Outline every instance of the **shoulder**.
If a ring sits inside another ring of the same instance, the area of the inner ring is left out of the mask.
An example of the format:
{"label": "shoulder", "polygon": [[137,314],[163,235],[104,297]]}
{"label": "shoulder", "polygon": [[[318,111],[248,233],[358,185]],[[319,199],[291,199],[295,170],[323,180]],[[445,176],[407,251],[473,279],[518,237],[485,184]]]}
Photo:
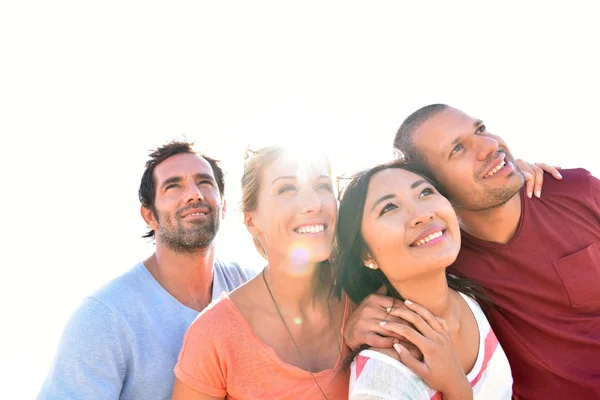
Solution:
{"label": "shoulder", "polygon": [[93,293],[89,298],[93,299],[102,304],[109,309],[114,310],[124,306],[131,307],[132,299],[135,295],[147,290],[148,279],[149,273],[141,261],[134,266],[119,276],[110,281]]}
{"label": "shoulder", "polygon": [[123,319],[122,311],[138,303],[131,294],[140,290],[140,280],[141,268],[145,268],[141,262],[125,273],[109,282],[90,296],[84,298],[72,314],[64,328],[62,340],[66,347],[71,347],[80,351],[84,348],[97,352],[114,348],[121,348],[123,339],[122,334],[123,327],[122,323]]}
{"label": "shoulder", "polygon": [[361,352],[356,356],[351,366],[350,389],[350,398],[359,399],[360,395],[369,393],[375,394],[381,398],[424,399],[429,399],[437,392],[429,387],[422,380],[394,356],[387,354],[387,351],[369,349]]}
{"label": "shoulder", "polygon": [[208,340],[217,340],[230,339],[238,335],[241,327],[239,311],[226,293],[224,293],[216,300],[211,303],[201,312],[190,326],[186,334],[186,340],[202,342]]}
{"label": "shoulder", "polygon": [[230,284],[235,286],[227,289],[232,290],[256,276],[258,272],[257,270],[246,268],[241,267],[238,263],[229,261],[224,261],[217,258],[214,263],[214,273],[222,277]]}
{"label": "shoulder", "polygon": [[244,327],[239,320],[239,313],[227,295],[223,294],[219,299],[213,302],[198,315],[185,334],[179,357],[177,368],[189,375],[198,376],[206,374],[208,370],[213,371],[219,370],[221,366],[227,364],[240,344],[244,341]]}
{"label": "shoulder", "polygon": [[109,348],[121,348],[122,340],[115,313],[108,307],[93,297],[88,297],[83,299],[81,303],[72,314],[64,328],[62,336],[63,348],[68,348],[80,352],[85,348],[93,352],[106,350]]}
{"label": "shoulder", "polygon": [[126,363],[123,345],[123,338],[119,331],[113,314],[110,309],[95,299],[89,297],[84,299],[68,321],[63,331],[52,365],[40,392],[39,399],[76,397],[77,398],[117,398],[126,372]]}
{"label": "shoulder", "polygon": [[479,329],[480,336],[485,336],[487,332],[491,329],[489,322],[480,304],[475,299],[470,296],[459,291],[455,291],[465,302],[469,308],[474,317]]}
{"label": "shoulder", "polygon": [[545,177],[542,189],[542,195],[551,193],[562,194],[574,194],[573,190],[581,191],[581,189],[589,189],[593,187],[598,188],[599,182],[597,178],[592,175],[590,171],[582,168],[577,168],[573,169],[565,169],[560,171],[563,178],[562,180],[556,180],[549,174],[545,172],[544,179]]}

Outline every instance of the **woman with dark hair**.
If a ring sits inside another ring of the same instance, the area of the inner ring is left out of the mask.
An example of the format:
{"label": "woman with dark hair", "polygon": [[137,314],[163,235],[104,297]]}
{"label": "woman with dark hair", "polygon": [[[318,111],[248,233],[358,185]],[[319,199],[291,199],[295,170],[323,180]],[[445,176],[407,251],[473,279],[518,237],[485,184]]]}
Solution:
{"label": "woman with dark hair", "polygon": [[387,310],[413,325],[382,321],[381,327],[412,342],[423,354],[423,361],[416,359],[399,343],[392,348],[361,348],[357,350],[351,366],[349,391],[351,400],[384,399],[510,399],[512,392],[512,379],[509,364],[481,308],[475,300],[484,300],[485,296],[476,286],[446,273],[446,269],[457,257],[460,247],[460,231],[457,217],[449,201],[438,192],[431,181],[416,173],[409,165],[399,162],[391,162],[373,168],[355,176],[344,191],[340,205],[337,230],[336,289],[338,296],[345,292],[356,305],[382,286],[386,286],[388,295],[404,301],[406,308]]}

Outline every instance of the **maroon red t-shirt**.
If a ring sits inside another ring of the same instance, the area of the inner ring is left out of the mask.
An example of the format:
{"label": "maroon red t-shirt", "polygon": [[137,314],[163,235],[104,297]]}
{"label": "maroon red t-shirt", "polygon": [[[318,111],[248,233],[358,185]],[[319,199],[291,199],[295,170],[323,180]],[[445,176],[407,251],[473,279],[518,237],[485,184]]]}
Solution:
{"label": "maroon red t-shirt", "polygon": [[521,191],[522,213],[516,235],[508,244],[487,243],[462,231],[462,247],[457,260],[450,270],[474,280],[484,286],[497,307],[486,307],[492,326],[510,361],[514,380],[514,399],[600,399],[600,181],[584,169],[561,170],[564,179],[558,182],[549,176],[545,176],[541,199],[530,199]]}

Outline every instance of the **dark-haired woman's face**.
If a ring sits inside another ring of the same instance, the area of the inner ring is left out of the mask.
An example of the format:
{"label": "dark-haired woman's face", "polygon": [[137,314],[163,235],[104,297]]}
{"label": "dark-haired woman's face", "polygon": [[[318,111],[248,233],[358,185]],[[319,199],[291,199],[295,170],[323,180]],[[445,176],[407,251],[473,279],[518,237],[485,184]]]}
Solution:
{"label": "dark-haired woman's face", "polygon": [[435,190],[432,185],[417,174],[398,168],[390,168],[378,172],[371,177],[365,204],[361,230],[368,248],[368,254],[364,261],[369,264],[369,255],[391,282],[408,280],[450,265],[457,257],[460,247],[460,232],[457,217],[449,201]]}

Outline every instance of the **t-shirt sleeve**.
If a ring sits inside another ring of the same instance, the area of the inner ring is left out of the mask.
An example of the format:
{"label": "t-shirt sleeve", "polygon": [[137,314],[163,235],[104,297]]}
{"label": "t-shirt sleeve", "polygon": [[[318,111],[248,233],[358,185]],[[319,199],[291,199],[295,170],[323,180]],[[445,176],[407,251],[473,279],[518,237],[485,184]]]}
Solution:
{"label": "t-shirt sleeve", "polygon": [[225,397],[227,388],[227,352],[228,346],[223,345],[220,331],[227,325],[227,321],[221,321],[223,314],[227,314],[218,301],[213,308],[204,310],[186,332],[181,350],[174,371],[177,378],[190,387],[201,393],[216,397]]}
{"label": "t-shirt sleeve", "polygon": [[596,207],[597,215],[600,215],[600,179],[597,178],[590,173],[590,191],[592,200]]}
{"label": "t-shirt sleeve", "polygon": [[355,359],[351,367],[351,372],[349,390],[349,400],[390,400],[394,399],[411,400],[429,400],[437,393],[430,388],[416,375],[405,366],[396,360],[390,359],[390,363],[381,359],[364,356],[360,353]]}
{"label": "t-shirt sleeve", "polygon": [[115,315],[109,308],[94,298],[86,298],[70,318],[64,330],[52,365],[45,381],[37,398],[39,400],[62,399],[119,399],[126,371],[121,340]]}

